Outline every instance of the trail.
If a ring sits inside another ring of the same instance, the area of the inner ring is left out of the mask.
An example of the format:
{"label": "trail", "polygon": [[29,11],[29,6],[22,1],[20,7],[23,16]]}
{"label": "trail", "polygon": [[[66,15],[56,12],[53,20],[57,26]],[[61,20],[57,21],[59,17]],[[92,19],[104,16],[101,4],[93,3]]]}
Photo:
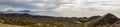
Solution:
{"label": "trail", "polygon": [[23,26],[15,25],[3,24],[0,23],[0,27],[26,27],[28,26]]}
{"label": "trail", "polygon": [[3,26],[0,26],[1,27],[24,27],[24,26],[12,25],[7,25]]}

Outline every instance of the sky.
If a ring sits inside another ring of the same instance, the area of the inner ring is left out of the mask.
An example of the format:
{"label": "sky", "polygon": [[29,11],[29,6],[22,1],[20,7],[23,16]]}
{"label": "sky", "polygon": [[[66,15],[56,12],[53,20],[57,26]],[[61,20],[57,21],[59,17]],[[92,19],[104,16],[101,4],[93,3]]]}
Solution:
{"label": "sky", "polygon": [[120,17],[120,0],[0,0],[0,11],[3,12],[9,12],[9,10],[14,10],[11,12],[15,11],[19,11],[28,10],[30,11],[29,14],[36,15],[41,15],[56,16],[71,17],[85,17],[97,15],[104,15],[108,13],[110,13],[114,14],[119,17]]}

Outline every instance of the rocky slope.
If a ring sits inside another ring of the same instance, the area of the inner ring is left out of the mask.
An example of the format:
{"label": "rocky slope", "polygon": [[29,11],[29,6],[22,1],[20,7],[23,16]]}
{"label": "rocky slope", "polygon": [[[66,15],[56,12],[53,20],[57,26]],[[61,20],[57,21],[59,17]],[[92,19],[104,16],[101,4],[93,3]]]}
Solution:
{"label": "rocky slope", "polygon": [[91,18],[88,19],[91,20],[85,23],[85,27],[91,27],[102,26],[103,25],[104,27],[104,25],[108,26],[112,25],[120,20],[118,19],[120,18],[118,18],[114,15],[110,13],[107,14],[103,16],[94,16]]}

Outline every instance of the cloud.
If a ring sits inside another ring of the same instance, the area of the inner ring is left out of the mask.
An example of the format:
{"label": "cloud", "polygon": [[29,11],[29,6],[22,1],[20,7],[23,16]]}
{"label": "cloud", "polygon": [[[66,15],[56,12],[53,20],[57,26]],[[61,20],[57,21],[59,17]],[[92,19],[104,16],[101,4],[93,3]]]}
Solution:
{"label": "cloud", "polygon": [[9,1],[11,0],[0,0],[3,2],[0,2],[0,5],[4,5],[15,8],[21,8],[30,9],[37,8],[37,7],[32,5],[28,3],[25,3],[19,2],[19,0],[18,1],[14,0]]}
{"label": "cloud", "polygon": [[102,15],[106,13],[113,13],[117,15],[118,15],[120,8],[119,9],[120,5],[119,0],[0,0],[0,11],[11,10],[9,9],[18,11],[21,10],[29,10],[35,13],[29,13],[32,14],[43,15],[47,15],[60,16],[87,16],[98,15]]}
{"label": "cloud", "polygon": [[[44,15],[58,15],[58,13],[53,11],[52,10],[60,5],[59,3],[55,3],[59,0],[0,0],[0,11],[4,11],[2,10],[6,11],[10,10],[19,11],[24,10],[28,10],[33,11],[29,14],[31,14]],[[48,14],[48,13],[49,13],[50,14]]]}
{"label": "cloud", "polygon": [[54,4],[55,0],[50,0],[52,1],[48,0],[0,0],[0,5],[3,5],[15,8],[19,8],[28,9],[47,9],[45,10],[49,9],[48,10],[55,8],[53,7],[56,7],[56,4]]}
{"label": "cloud", "polygon": [[77,17],[82,16],[89,16],[98,15],[102,15],[108,13],[112,13],[119,16],[119,14],[118,14],[120,11],[119,12],[120,7],[119,9],[120,6],[119,3],[120,5],[119,0],[81,0],[81,3],[80,0],[74,0],[73,2],[72,0],[70,4],[63,4],[57,8],[56,7],[55,11],[59,12],[61,16],[79,16]]}

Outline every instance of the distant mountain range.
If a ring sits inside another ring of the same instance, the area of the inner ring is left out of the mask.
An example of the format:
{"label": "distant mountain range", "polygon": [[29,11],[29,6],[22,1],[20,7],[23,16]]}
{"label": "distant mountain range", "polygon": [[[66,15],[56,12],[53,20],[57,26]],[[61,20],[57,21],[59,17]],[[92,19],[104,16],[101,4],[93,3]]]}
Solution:
{"label": "distant mountain range", "polygon": [[10,10],[6,10],[8,11],[4,11],[0,12],[0,14],[15,14],[13,13],[22,14],[28,14],[32,12],[29,10],[24,10],[18,11]]}
{"label": "distant mountain range", "polygon": [[24,10],[18,11],[10,10],[5,11],[8,12],[32,12],[29,10]]}

